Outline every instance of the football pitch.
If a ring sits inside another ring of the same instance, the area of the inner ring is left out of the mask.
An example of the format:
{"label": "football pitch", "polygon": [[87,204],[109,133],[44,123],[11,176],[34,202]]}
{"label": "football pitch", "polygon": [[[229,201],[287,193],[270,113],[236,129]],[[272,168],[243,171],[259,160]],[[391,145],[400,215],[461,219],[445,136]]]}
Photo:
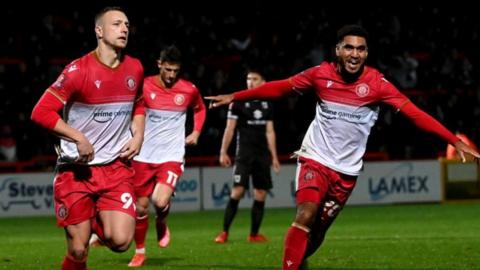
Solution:
{"label": "football pitch", "polygon": [[[309,269],[336,270],[352,269],[356,270],[377,269],[419,269],[423,270],[444,269],[480,269],[480,202],[475,203],[378,206],[347,206],[341,213],[327,235],[324,245],[309,260]],[[173,238],[169,247],[161,250],[156,247],[153,218],[150,222],[150,229],[147,240],[147,264],[139,269],[210,269],[214,270],[239,269],[281,269],[281,261],[284,235],[294,216],[294,209],[266,209],[264,220],[261,230],[270,240],[266,243],[250,243],[246,241],[250,225],[250,212],[246,209],[241,209],[231,228],[229,242],[221,245],[213,243],[213,238],[221,230],[223,211],[209,211],[190,213],[170,213],[169,225]],[[34,218],[8,218],[0,219],[0,269],[59,269],[65,250],[64,230],[56,227],[54,217],[36,217]],[[94,248],[89,251],[88,270],[103,269],[132,269],[126,266],[134,252],[133,244],[128,252],[120,254],[114,253],[105,248]]]}

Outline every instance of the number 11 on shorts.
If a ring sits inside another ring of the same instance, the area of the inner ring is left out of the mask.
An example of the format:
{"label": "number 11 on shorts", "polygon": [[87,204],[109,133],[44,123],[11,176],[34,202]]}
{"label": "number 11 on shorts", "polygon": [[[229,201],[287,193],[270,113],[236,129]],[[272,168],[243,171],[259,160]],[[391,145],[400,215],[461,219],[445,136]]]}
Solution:
{"label": "number 11 on shorts", "polygon": [[175,187],[178,177],[178,175],[171,171],[167,171],[168,175],[167,181],[166,179],[167,184],[169,184],[174,187]]}

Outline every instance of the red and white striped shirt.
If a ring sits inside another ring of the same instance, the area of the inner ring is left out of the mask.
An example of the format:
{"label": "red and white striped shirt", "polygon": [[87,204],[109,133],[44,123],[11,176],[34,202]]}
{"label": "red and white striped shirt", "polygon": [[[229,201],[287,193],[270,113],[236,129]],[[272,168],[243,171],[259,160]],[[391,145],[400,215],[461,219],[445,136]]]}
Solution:
{"label": "red and white striped shirt", "polygon": [[379,109],[379,103],[386,103],[399,109],[409,99],[402,94],[375,69],[366,66],[365,70],[358,80],[352,83],[346,83],[337,72],[336,64],[324,62],[320,65],[311,68],[290,78],[292,85],[298,90],[315,89],[318,100],[315,117],[310,126],[304,138],[301,148],[297,153],[302,156],[315,160],[339,172],[350,175],[358,175],[362,167],[362,158],[365,152],[369,134],[378,117]]}
{"label": "red and white striped shirt", "polygon": [[[92,145],[95,151],[95,158],[88,164],[105,164],[114,160],[120,155],[122,147],[132,138],[130,128],[134,103],[143,79],[143,67],[138,59],[126,56],[117,68],[111,68],[101,63],[93,51],[67,65],[56,81],[50,86],[49,91],[62,101],[65,105],[63,113],[63,119],[67,124],[83,133]],[[74,160],[79,156],[75,143],[61,139],[61,152],[60,160]]]}
{"label": "red and white striped shirt", "polygon": [[148,163],[153,163],[157,164],[170,161],[183,162],[185,151],[185,129],[186,115],[188,108],[194,109],[194,130],[200,132],[203,126],[205,119],[206,110],[200,94],[198,90],[194,84],[186,80],[180,79],[170,88],[165,88],[161,85],[159,75],[145,78],[143,89],[143,97],[146,113],[144,141],[139,155],[134,158],[134,160]]}

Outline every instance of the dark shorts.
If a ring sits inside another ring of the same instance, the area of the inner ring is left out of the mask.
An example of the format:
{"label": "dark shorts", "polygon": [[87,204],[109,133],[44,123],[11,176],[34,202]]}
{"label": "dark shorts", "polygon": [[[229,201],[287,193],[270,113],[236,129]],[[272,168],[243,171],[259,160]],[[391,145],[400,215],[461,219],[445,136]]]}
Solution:
{"label": "dark shorts", "polygon": [[265,156],[263,157],[258,157],[250,159],[240,159],[235,161],[235,165],[233,171],[233,176],[234,186],[242,186],[249,190],[249,180],[251,175],[254,189],[270,190],[273,187],[271,177],[270,165],[271,165],[271,156]]}

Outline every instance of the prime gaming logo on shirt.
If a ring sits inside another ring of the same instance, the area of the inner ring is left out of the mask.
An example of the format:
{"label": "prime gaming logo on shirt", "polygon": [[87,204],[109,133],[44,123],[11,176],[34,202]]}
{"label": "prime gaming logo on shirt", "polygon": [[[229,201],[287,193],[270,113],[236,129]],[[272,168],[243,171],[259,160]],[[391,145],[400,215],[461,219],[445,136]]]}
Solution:
{"label": "prime gaming logo on shirt", "polygon": [[121,116],[130,116],[131,114],[131,110],[110,111],[108,111],[100,110],[102,111],[94,112],[93,115],[93,120],[96,122],[101,123],[105,123],[111,121],[116,117]]}
{"label": "prime gaming logo on shirt", "polygon": [[164,121],[175,121],[175,122],[182,119],[182,114],[168,115],[150,114],[149,113],[148,118],[151,122],[158,123]]}

